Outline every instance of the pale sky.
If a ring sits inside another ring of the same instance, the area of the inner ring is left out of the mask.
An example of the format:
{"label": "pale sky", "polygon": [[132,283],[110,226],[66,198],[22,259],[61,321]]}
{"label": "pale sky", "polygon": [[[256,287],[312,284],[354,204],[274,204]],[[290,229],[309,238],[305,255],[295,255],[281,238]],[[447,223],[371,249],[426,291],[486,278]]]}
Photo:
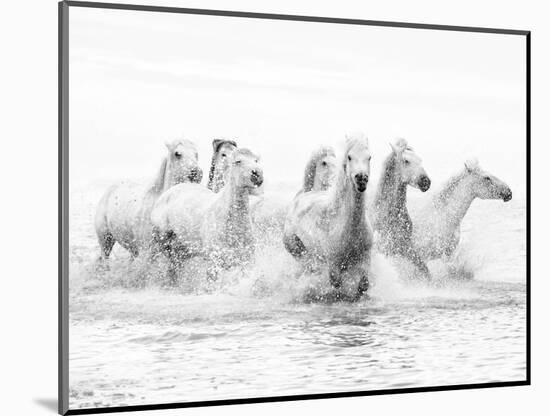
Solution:
{"label": "pale sky", "polygon": [[363,130],[370,138],[375,176],[389,151],[388,141],[404,136],[424,160],[424,165],[435,184],[443,182],[470,157],[477,156],[482,167],[509,183],[517,196],[525,194],[525,39],[521,36],[299,22],[80,8],[70,7],[70,187],[101,181],[154,176],[165,150],[162,142],[183,136],[194,140],[199,148],[200,160],[206,174],[211,155],[211,140],[217,137],[230,137],[261,155],[267,181],[300,181],[307,158],[319,144],[339,144],[347,131]]}

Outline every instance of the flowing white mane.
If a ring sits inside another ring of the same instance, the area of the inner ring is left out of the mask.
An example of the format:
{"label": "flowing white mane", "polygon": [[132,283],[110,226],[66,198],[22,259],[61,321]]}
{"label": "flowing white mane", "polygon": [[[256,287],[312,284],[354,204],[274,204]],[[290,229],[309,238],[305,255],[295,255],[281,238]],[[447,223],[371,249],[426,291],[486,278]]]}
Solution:
{"label": "flowing white mane", "polygon": [[303,192],[308,192],[312,190],[315,182],[316,175],[317,163],[322,159],[328,156],[335,156],[334,150],[330,147],[324,146],[315,151],[311,156],[306,166],[304,174],[303,187]]}
{"label": "flowing white mane", "polygon": [[168,181],[168,177],[170,172],[170,153],[174,151],[178,146],[182,146],[186,148],[193,148],[196,152],[196,146],[194,142],[188,139],[176,139],[171,142],[166,142],[165,144],[169,154],[163,158],[158,172],[153,183],[153,185],[150,191],[155,193],[159,193],[163,191]]}

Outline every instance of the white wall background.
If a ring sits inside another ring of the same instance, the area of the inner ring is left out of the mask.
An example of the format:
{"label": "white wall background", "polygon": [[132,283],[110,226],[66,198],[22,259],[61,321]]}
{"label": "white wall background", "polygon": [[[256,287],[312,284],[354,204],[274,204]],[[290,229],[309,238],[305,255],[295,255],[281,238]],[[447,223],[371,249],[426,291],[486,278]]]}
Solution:
{"label": "white wall background", "polygon": [[377,175],[389,150],[388,142],[397,137],[406,137],[421,157],[434,183],[446,181],[469,157],[478,156],[483,167],[507,182],[519,199],[525,195],[525,146],[521,139],[525,133],[525,37],[519,36],[267,20],[82,8],[70,8],[70,185],[77,188],[97,179],[118,180],[129,177],[152,177],[165,150],[162,142],[183,135],[196,141],[204,171],[208,171],[212,137],[233,137],[262,156],[268,188],[270,181],[300,182],[308,156],[319,144],[338,144],[348,130],[364,130],[369,137],[373,156],[373,175]]}
{"label": "white wall background", "polygon": [[[57,59],[57,5],[55,1],[29,0],[25,2],[9,2],[3,5],[1,30],[3,56],[1,70],[2,147],[0,168],[2,176],[3,195],[0,219],[2,227],[3,279],[0,302],[2,322],[2,348],[0,354],[3,414],[53,414],[51,407],[57,395]],[[303,0],[299,2],[287,0],[256,2],[249,0],[158,1],[153,3],[195,7],[429,23],[529,29],[533,31],[533,102],[533,183],[532,215],[533,225],[533,278],[533,386],[513,388],[269,404],[155,412],[149,414],[227,415],[286,414],[342,414],[349,413],[433,415],[496,414],[502,415],[545,414],[548,408],[547,393],[550,386],[550,337],[548,327],[550,287],[545,259],[548,225],[546,204],[550,202],[546,190],[550,130],[548,120],[548,104],[550,64],[550,29],[544,2],[532,0],[517,2],[466,0],[454,2],[391,0],[383,2]]]}

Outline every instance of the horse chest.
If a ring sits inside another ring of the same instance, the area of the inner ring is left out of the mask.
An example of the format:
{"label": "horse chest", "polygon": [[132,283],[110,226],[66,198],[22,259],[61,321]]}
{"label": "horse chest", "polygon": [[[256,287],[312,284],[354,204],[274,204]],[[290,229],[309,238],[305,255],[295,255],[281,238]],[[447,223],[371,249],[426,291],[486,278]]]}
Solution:
{"label": "horse chest", "polygon": [[329,242],[331,242],[328,248],[328,255],[334,262],[349,265],[353,265],[361,263],[367,257],[372,245],[372,235],[370,227],[366,224],[355,226],[335,227],[330,234]]}

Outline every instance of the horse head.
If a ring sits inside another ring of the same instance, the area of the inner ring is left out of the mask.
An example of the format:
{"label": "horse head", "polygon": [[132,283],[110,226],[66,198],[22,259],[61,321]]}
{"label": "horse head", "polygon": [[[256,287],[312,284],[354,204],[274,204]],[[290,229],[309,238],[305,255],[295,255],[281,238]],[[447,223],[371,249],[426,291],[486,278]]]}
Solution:
{"label": "horse head", "polygon": [[202,179],[203,173],[198,164],[198,154],[196,146],[191,140],[184,139],[164,143],[168,151],[166,171],[166,180],[173,185],[184,182],[189,182],[200,183]]}
{"label": "horse head", "polygon": [[423,168],[421,159],[408,144],[406,140],[402,138],[398,138],[394,143],[390,143],[392,150],[392,155],[395,159],[395,174],[398,176],[400,183],[410,185],[424,192],[430,188],[431,182],[424,168]]}
{"label": "horse head", "polygon": [[346,175],[346,179],[353,184],[355,191],[361,193],[366,190],[370,174],[370,168],[371,154],[367,137],[364,134],[360,133],[352,136],[347,136],[346,145],[343,157],[343,169]]}
{"label": "horse head", "polygon": [[505,182],[493,175],[481,169],[477,160],[473,159],[465,162],[465,173],[472,178],[472,184],[471,188],[475,197],[482,199],[501,199],[505,202],[512,200],[512,192],[509,186]]}
{"label": "horse head", "polygon": [[231,183],[238,188],[245,189],[252,193],[263,184],[263,171],[259,163],[259,157],[248,149],[244,148],[236,148],[232,154],[230,160],[230,167],[227,176],[228,183]]}
{"label": "horse head", "polygon": [[329,188],[333,181],[336,168],[336,156],[333,148],[329,147],[321,147],[313,153],[305,169],[303,188],[304,192],[323,190],[325,190]]}
{"label": "horse head", "polygon": [[210,189],[214,192],[218,192],[224,185],[224,177],[230,167],[230,160],[233,153],[237,147],[236,141],[223,139],[214,139],[212,142],[213,150],[213,154],[209,174],[209,180],[207,186]]}

